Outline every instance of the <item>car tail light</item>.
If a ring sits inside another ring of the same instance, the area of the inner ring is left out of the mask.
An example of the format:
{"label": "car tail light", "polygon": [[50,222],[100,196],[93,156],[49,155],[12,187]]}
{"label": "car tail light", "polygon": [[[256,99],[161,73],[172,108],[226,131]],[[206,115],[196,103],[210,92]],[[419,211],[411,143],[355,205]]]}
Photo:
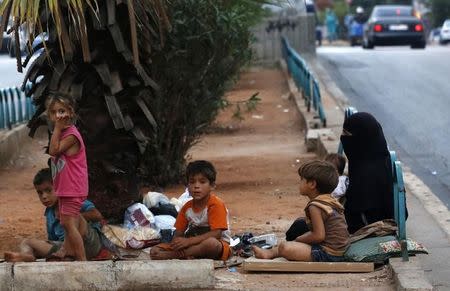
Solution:
{"label": "car tail light", "polygon": [[423,25],[421,24],[416,24],[414,28],[415,31],[418,32],[422,32],[423,30]]}
{"label": "car tail light", "polygon": [[380,32],[384,29],[383,28],[381,24],[377,24],[373,26],[375,27],[373,28],[375,32]]}

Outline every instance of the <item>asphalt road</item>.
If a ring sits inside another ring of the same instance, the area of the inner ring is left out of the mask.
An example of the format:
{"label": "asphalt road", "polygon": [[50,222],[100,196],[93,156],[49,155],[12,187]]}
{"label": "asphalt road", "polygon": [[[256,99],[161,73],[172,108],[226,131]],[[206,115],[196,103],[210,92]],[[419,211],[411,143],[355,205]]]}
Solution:
{"label": "asphalt road", "polygon": [[450,134],[450,46],[430,46],[423,50],[412,50],[408,47],[377,47],[373,50],[365,50],[361,48],[341,47],[323,47],[318,49],[317,54],[319,60],[347,97],[352,105],[360,111],[366,111],[371,113],[378,119],[382,126],[390,148],[396,151],[399,158],[411,171],[423,180],[449,209],[450,199],[450,174],[449,170],[450,156],[450,148],[449,144]]}
{"label": "asphalt road", "polygon": [[[17,71],[16,59],[9,57],[7,53],[2,53],[0,56],[0,88],[12,87],[17,86],[21,86],[26,72],[27,67],[22,74]],[[31,64],[31,62],[28,63]]]}

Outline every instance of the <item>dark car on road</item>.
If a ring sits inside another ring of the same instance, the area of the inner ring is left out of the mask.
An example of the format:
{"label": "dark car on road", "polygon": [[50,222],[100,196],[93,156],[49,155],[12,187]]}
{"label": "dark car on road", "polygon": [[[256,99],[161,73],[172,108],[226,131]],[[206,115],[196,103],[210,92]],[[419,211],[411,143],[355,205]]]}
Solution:
{"label": "dark car on road", "polygon": [[363,43],[363,47],[367,49],[371,49],[379,45],[409,45],[413,48],[425,48],[426,44],[426,38],[424,30],[424,25],[421,19],[415,16],[412,6],[402,5],[377,5],[374,8],[369,19],[364,28]]}

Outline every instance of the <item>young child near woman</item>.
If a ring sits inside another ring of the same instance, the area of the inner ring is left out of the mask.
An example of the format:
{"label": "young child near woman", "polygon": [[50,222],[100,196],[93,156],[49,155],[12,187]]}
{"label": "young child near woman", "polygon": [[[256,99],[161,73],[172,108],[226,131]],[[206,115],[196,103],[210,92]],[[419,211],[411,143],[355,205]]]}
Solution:
{"label": "young child near woman", "polygon": [[329,162],[333,164],[337,170],[339,174],[339,181],[337,186],[330,195],[337,199],[341,202],[342,204],[345,199],[345,194],[347,190],[349,183],[349,177],[343,174],[346,164],[346,160],[344,156],[336,153],[330,153],[325,156],[324,160]]}
{"label": "young child near woman", "polygon": [[305,208],[306,219],[310,230],[299,236],[293,241],[282,242],[279,246],[271,249],[262,249],[253,245],[254,257],[265,259],[272,259],[278,257],[283,257],[289,260],[298,261],[333,262],[344,261],[343,255],[349,245],[349,234],[347,230],[347,225],[344,216],[344,210],[341,204],[329,194],[335,189],[338,182],[338,174],[335,168],[331,163],[325,161],[315,160],[303,164],[298,171],[300,178],[300,194],[309,198],[309,201]]}
{"label": "young child near woman", "polygon": [[76,118],[74,101],[70,96],[54,94],[48,97],[46,104],[47,114],[49,119],[54,125],[53,133],[50,140],[49,153],[51,156],[51,165],[54,189],[58,199],[59,215],[60,222],[64,229],[65,233],[65,237],[63,247],[54,255],[63,258],[66,253],[73,254],[76,260],[82,261],[86,260],[86,256],[82,237],[80,233],[80,210],[82,205],[88,194],[88,176],[85,146],[80,133],[74,124]]}

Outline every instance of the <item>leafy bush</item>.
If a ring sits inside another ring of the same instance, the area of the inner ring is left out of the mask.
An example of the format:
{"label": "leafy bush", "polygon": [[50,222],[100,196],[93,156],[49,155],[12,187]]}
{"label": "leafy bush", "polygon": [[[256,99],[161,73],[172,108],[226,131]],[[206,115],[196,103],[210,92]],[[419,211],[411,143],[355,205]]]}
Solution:
{"label": "leafy bush", "polygon": [[159,184],[165,184],[176,180],[182,172],[187,151],[195,143],[202,132],[214,119],[223,102],[223,95],[231,80],[236,77],[241,67],[251,59],[251,52],[249,48],[251,37],[249,28],[257,18],[255,12],[260,8],[229,1],[184,0],[174,2],[169,11],[171,15],[173,30],[167,37],[164,50],[156,53],[152,56],[154,67],[158,69],[155,79],[162,89],[162,98],[153,99],[150,106],[155,113],[155,118],[158,124],[158,130],[155,138],[151,141],[144,155],[144,165],[141,174],[152,183]]}

